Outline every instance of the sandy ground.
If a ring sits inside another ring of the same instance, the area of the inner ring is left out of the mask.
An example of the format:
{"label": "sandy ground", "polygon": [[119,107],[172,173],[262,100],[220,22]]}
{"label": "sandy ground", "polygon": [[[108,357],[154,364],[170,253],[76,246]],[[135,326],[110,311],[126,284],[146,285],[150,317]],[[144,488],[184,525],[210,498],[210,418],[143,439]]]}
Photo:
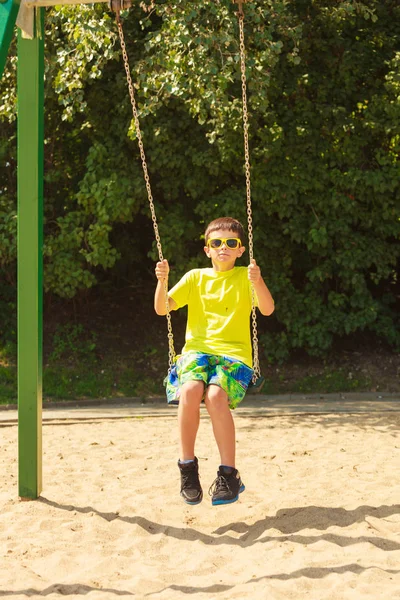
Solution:
{"label": "sandy ground", "polygon": [[47,422],[43,429],[43,494],[37,502],[19,502],[17,495],[17,426],[11,422],[0,427],[0,597],[16,600],[43,596],[50,600],[62,597],[102,600],[121,598],[177,599],[182,598],[297,600],[389,600],[400,599],[400,413],[257,416],[237,412],[238,464],[246,489],[236,504],[213,508],[207,492],[216,475],[218,457],[208,418],[203,412],[197,451],[205,495],[201,505],[189,507],[180,500],[177,461],[176,413],[158,416]]}

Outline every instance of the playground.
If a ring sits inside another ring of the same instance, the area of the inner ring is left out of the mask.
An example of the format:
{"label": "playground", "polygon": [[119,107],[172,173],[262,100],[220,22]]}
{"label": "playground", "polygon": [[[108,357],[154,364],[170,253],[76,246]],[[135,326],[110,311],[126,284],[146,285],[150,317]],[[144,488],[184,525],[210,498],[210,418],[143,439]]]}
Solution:
{"label": "playground", "polygon": [[47,487],[37,502],[22,502],[17,499],[17,432],[15,411],[1,411],[1,480],[0,491],[2,559],[0,565],[1,597],[17,599],[43,597],[52,600],[59,597],[104,599],[117,598],[259,598],[277,599],[300,598],[337,600],[352,599],[400,599],[400,517],[398,468],[400,448],[399,437],[400,415],[394,394],[381,398],[373,394],[350,398],[258,397],[258,401],[248,401],[236,411],[238,459],[246,488],[239,501],[227,507],[212,507],[207,490],[215,475],[217,456],[207,415],[202,415],[198,451],[201,477],[205,492],[203,503],[192,508],[178,499],[175,409],[155,404],[44,411],[44,475]]}
{"label": "playground", "polygon": [[[12,405],[0,411],[0,598],[400,599],[399,370],[390,356],[390,368],[377,359],[377,371],[387,371],[385,393],[374,384],[372,368],[360,368],[358,374],[341,364],[347,386],[354,380],[367,394],[342,393],[284,396],[265,392],[272,381],[260,368],[255,289],[262,276],[254,276],[245,31],[251,22],[254,52],[267,23],[261,2],[259,9],[247,0],[235,0],[235,58],[217,52],[222,58],[221,69],[232,64],[234,71],[228,106],[239,105],[241,211],[246,212],[251,303],[253,393],[235,410],[237,461],[245,489],[234,466],[235,462],[220,461],[211,428],[217,423],[211,395],[205,397],[196,452],[204,498],[195,507],[179,499],[176,408],[166,406],[165,399],[113,397],[107,404],[43,405],[44,7],[55,4],[53,0],[0,0],[0,75],[14,36],[16,18],[18,27],[18,411]],[[267,202],[262,186],[256,194],[264,206],[297,205],[301,198],[305,219],[300,222],[281,207],[275,213],[284,237],[271,246],[278,262],[269,261],[265,246],[275,209],[254,224],[258,257],[271,269],[271,281],[277,287],[278,307],[287,316],[281,322],[292,336],[292,349],[309,349],[310,356],[330,347],[333,337],[371,329],[396,347],[397,254],[378,244],[367,262],[360,259],[372,243],[357,235],[364,229],[354,205],[368,216],[366,231],[376,231],[368,213],[378,206],[379,223],[387,221],[381,237],[394,244],[399,136],[371,147],[371,173],[390,170],[394,184],[375,178],[362,180],[366,171],[366,143],[357,142],[363,154],[354,161],[361,174],[336,153],[354,135],[350,120],[343,126],[341,113],[367,124],[370,100],[376,97],[372,84],[378,73],[388,96],[382,96],[382,106],[390,105],[390,93],[396,94],[397,54],[388,42],[385,59],[379,59],[379,72],[367,67],[371,90],[368,98],[362,89],[349,108],[327,112],[323,81],[319,85],[325,119],[310,122],[312,113],[308,108],[299,121],[293,118],[295,104],[308,94],[309,79],[320,82],[319,66],[312,77],[313,61],[301,60],[300,50],[313,58],[313,46],[307,40],[331,10],[301,15],[301,26],[279,29],[287,21],[272,9],[267,18],[278,28],[268,62],[258,70],[264,83],[288,36],[291,51],[288,56],[289,73],[300,64],[307,65],[307,73],[296,76],[295,93],[282,91],[279,78],[276,123],[264,121],[267,105],[258,108],[267,143],[261,140],[258,162],[269,176],[274,162],[263,150],[289,139],[289,152],[278,165],[292,163],[283,190]],[[159,265],[164,259],[120,13],[130,4],[112,0]],[[151,357],[159,363],[154,340],[147,349],[140,334],[144,327],[127,328],[142,356],[137,362],[141,380],[147,378],[162,381]],[[236,258],[241,256],[243,235],[231,237],[220,224],[208,240],[207,253],[224,247],[232,271]],[[392,16],[347,3],[335,26],[351,22],[356,12],[355,31],[364,31],[365,20],[385,29],[384,19]],[[169,375],[176,359],[166,275],[158,277],[165,291],[165,309],[156,308],[158,316],[166,314]],[[306,141],[306,129],[333,141],[317,152],[327,178],[322,189],[309,153],[316,145]],[[220,462],[219,480],[237,479],[234,498],[224,497],[225,507],[208,494]],[[344,236],[344,255],[337,248],[342,226],[338,216],[349,215],[354,240],[350,249]],[[333,72],[352,55],[334,41]],[[180,471],[198,469],[190,453],[181,452]],[[281,277],[282,261],[287,269],[303,260],[298,278]],[[281,359],[289,352],[285,328],[275,330],[275,341],[281,339]],[[365,284],[384,281],[391,286],[373,297]],[[378,113],[372,102],[373,128],[365,128],[365,140],[372,138]],[[98,366],[104,358],[92,340],[93,363]],[[337,117],[339,136],[322,126]],[[258,307],[263,316],[271,315],[258,291]],[[336,318],[325,318],[320,307],[330,304]],[[288,122],[296,124],[296,143],[290,142]],[[121,317],[113,335],[121,347]],[[155,6],[139,3],[150,20]],[[357,68],[353,84],[347,81],[345,89],[358,90]],[[253,87],[253,99],[263,98],[262,87]],[[328,202],[320,192],[337,186]],[[249,4],[253,21],[245,21],[244,5]],[[328,339],[316,318],[329,323]],[[344,287],[338,286],[338,264],[343,271]],[[59,333],[59,361],[66,346]],[[186,38],[203,49],[202,37]],[[343,29],[353,52],[353,33]],[[295,281],[291,301],[284,291]],[[287,105],[290,118],[285,120],[280,105]],[[281,242],[291,235],[290,253]],[[236,179],[220,186],[233,191]],[[382,256],[390,256],[385,269],[379,265]],[[298,176],[302,156],[305,179]],[[175,56],[164,73],[180,62]],[[381,63],[387,66],[386,80],[380,72]],[[182,230],[171,236],[181,243]],[[154,28],[171,17],[154,20]],[[217,138],[207,132],[211,147]],[[324,259],[332,254],[334,268]],[[335,244],[329,251],[328,232]],[[287,194],[300,181],[298,192]],[[187,13],[184,27],[194,19]],[[193,198],[185,191],[186,206]],[[80,0],[66,0],[66,4],[80,4]],[[253,53],[249,64],[257,66]]]}

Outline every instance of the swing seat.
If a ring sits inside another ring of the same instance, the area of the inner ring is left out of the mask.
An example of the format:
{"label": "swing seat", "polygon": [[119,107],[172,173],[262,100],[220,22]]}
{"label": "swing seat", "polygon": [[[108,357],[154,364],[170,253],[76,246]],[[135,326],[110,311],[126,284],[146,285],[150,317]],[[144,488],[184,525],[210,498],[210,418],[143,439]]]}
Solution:
{"label": "swing seat", "polygon": [[265,383],[265,377],[261,376],[257,378],[257,380],[253,383],[252,381],[249,385],[247,389],[247,393],[250,394],[255,394],[260,393]]}

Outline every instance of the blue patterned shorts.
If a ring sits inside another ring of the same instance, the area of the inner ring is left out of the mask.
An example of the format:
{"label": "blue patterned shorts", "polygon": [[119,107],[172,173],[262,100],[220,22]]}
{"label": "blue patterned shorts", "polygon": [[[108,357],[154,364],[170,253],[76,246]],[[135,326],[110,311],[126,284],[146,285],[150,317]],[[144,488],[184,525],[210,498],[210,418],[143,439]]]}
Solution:
{"label": "blue patterned shorts", "polygon": [[164,384],[166,388],[167,400],[169,404],[179,404],[180,391],[183,384],[189,381],[203,381],[206,387],[211,384],[216,385],[225,390],[228,396],[230,408],[235,409],[245,396],[247,388],[252,378],[253,370],[242,362],[226,356],[206,354],[195,352],[189,352],[179,356],[165,380]]}

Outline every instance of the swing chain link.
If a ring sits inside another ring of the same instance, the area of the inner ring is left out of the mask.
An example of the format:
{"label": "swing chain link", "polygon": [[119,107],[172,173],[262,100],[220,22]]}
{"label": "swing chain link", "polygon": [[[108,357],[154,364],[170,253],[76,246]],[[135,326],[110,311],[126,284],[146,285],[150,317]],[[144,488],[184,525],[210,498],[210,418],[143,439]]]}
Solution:
{"label": "swing chain link", "polygon": [[[239,22],[240,48],[241,79],[242,87],[243,121],[244,143],[245,167],[246,189],[247,218],[248,222],[248,241],[250,262],[254,259],[253,246],[252,208],[251,195],[251,174],[249,144],[249,124],[247,102],[246,56],[244,28],[244,14],[242,4],[239,0],[238,20]],[[252,288],[252,331],[253,353],[253,383],[256,383],[257,379],[261,376],[259,361],[258,343],[257,322],[255,303],[255,293],[253,285]]]}
{"label": "swing chain link", "polygon": [[[120,20],[119,11],[116,14],[116,21],[118,29],[123,60],[126,74],[134,121],[136,133],[141,159],[143,172],[148,198],[158,252],[160,262],[163,262],[163,255],[152,192],[143,142],[135,96],[134,88],[132,80],[122,25]],[[168,333],[169,365],[169,373],[175,361],[176,355],[174,347],[174,342],[168,296],[168,282],[165,280],[164,287]]]}

